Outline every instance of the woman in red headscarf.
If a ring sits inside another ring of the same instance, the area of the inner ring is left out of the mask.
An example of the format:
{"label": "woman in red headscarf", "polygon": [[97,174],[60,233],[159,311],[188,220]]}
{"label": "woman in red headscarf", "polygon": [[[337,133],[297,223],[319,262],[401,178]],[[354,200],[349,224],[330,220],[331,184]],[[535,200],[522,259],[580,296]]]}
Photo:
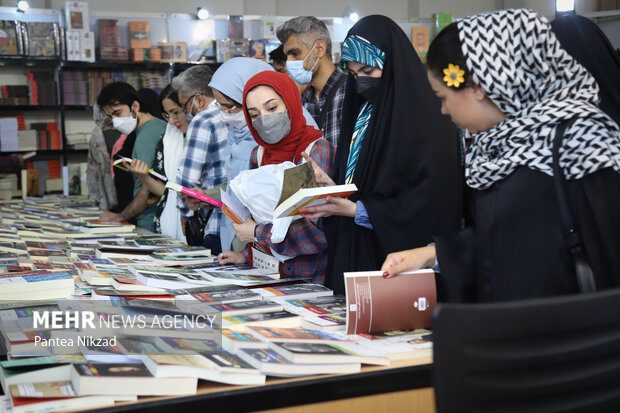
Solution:
{"label": "woman in red headscarf", "polygon": [[[305,152],[326,171],[332,166],[334,150],[332,145],[322,137],[321,132],[306,123],[297,86],[289,76],[278,72],[266,71],[253,76],[246,84],[243,97],[243,108],[250,131],[259,146],[252,151],[251,170],[265,165],[278,164],[288,161],[298,164],[305,162],[301,152]],[[292,222],[284,240],[279,243],[271,242],[271,223],[256,224],[253,220],[242,224],[233,224],[239,238],[243,241],[256,243],[281,256],[294,257],[280,263],[280,272],[283,278],[303,278],[309,281],[322,284],[325,276],[327,240],[316,220],[302,218]],[[253,244],[247,250],[241,253],[225,251],[218,256],[220,264],[252,262]]]}

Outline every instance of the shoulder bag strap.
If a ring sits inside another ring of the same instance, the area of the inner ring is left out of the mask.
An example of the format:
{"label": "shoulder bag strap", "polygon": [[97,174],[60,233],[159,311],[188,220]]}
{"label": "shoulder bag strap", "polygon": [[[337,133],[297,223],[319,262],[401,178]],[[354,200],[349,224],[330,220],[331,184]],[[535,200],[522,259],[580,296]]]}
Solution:
{"label": "shoulder bag strap", "polygon": [[570,206],[568,198],[566,194],[566,180],[562,170],[559,165],[559,152],[566,129],[572,121],[570,120],[565,120],[557,127],[555,137],[553,143],[553,161],[554,185],[559,207],[563,228],[570,254],[574,260],[579,290],[584,293],[597,291],[593,272],[585,255],[583,244],[577,228],[570,210]]}

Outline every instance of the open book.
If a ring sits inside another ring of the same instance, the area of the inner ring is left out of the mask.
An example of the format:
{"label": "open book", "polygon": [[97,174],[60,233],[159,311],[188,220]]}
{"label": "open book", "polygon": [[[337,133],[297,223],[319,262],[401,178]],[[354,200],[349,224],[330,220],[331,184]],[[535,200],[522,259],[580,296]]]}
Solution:
{"label": "open book", "polygon": [[436,302],[435,273],[430,269],[421,270],[401,273],[391,278],[383,278],[381,271],[350,272],[344,274],[347,306],[346,317],[346,334],[356,334],[382,332],[398,330],[413,330],[423,328],[429,328],[431,323],[431,314]]}
{"label": "open book", "polygon": [[[114,160],[113,165],[114,166],[122,170],[127,171],[129,170],[123,165],[123,162],[131,163],[132,159],[125,157],[119,157],[118,159]],[[167,182],[167,178],[164,176],[156,172],[149,168],[148,173],[152,176],[164,182]]]}
{"label": "open book", "polygon": [[301,208],[311,206],[318,205],[326,203],[325,198],[329,196],[342,197],[346,197],[357,191],[356,184],[339,185],[319,187],[317,186],[312,166],[308,161],[297,166],[284,171],[283,183],[281,196],[278,205],[274,211],[274,218],[279,218],[298,215]]}
{"label": "open book", "polygon": [[237,224],[245,223],[247,219],[252,217],[248,209],[246,208],[238,201],[232,196],[226,192],[220,189],[220,193],[222,204],[222,210],[231,220]]}

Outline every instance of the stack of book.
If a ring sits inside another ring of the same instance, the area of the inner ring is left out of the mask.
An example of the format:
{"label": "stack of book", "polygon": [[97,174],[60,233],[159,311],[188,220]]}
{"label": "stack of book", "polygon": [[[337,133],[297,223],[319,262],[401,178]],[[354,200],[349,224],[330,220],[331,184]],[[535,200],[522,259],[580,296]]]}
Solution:
{"label": "stack of book", "polygon": [[103,60],[118,61],[126,61],[128,58],[128,48],[120,45],[119,38],[119,22],[115,19],[98,19],[99,43],[99,59]]}
{"label": "stack of book", "polygon": [[60,56],[59,30],[58,23],[44,22],[25,22],[24,40],[26,55],[34,57],[56,57]]}
{"label": "stack of book", "polygon": [[66,59],[72,61],[84,61],[95,62],[95,52],[94,33],[90,31],[89,22],[88,3],[83,1],[67,1],[65,4],[65,14],[66,30],[65,34],[66,44]]}
{"label": "stack of book", "polygon": [[[432,346],[429,331],[419,330],[384,333],[363,330],[347,335],[345,329],[369,301],[379,310],[372,318],[382,317],[380,297],[402,298],[406,289],[398,282],[399,293],[373,295],[376,286],[363,301],[348,309],[347,299],[322,286],[297,280],[280,280],[278,274],[244,265],[219,265],[207,249],[188,246],[181,242],[158,234],[138,235],[134,226],[126,223],[104,223],[97,221],[98,211],[92,202],[81,198],[26,198],[23,203],[0,203],[0,283],[4,283],[0,296],[11,301],[0,307],[0,344],[7,348],[9,360],[0,363],[0,383],[15,411],[92,408],[138,397],[194,394],[200,381],[239,385],[262,385],[268,376],[288,377],[359,372],[362,365],[388,365],[395,360],[429,357]],[[303,328],[304,321],[332,315],[345,318],[345,322],[326,328]],[[429,296],[422,306],[419,293],[413,292],[417,312],[431,311],[434,300]],[[408,277],[420,277],[428,282],[430,273],[403,276],[406,285],[419,282]],[[358,276],[360,283],[368,282],[369,274],[364,273]]]}
{"label": "stack of book", "polygon": [[56,84],[53,72],[49,71],[28,71],[30,70],[24,72],[27,77],[31,92],[31,104],[36,105],[55,105],[58,101],[56,91]]}
{"label": "stack of book", "polygon": [[89,149],[89,144],[91,133],[67,133],[66,136],[66,142],[68,147],[75,149]]}
{"label": "stack of book", "polygon": [[0,55],[7,56],[18,56],[23,54],[23,46],[21,32],[21,22],[9,20],[0,20]]}
{"label": "stack of book", "polygon": [[0,104],[5,105],[28,105],[30,102],[30,88],[26,85],[1,85],[0,88],[2,97],[0,100]]}
{"label": "stack of book", "polygon": [[62,77],[63,75],[63,96],[65,105],[86,105],[90,104],[88,97],[88,83],[85,76],[85,72],[79,71],[63,70]]}
{"label": "stack of book", "polygon": [[30,128],[38,132],[39,144],[37,149],[43,150],[47,150],[62,149],[62,139],[60,131],[57,122],[44,122],[40,123],[31,123]]}

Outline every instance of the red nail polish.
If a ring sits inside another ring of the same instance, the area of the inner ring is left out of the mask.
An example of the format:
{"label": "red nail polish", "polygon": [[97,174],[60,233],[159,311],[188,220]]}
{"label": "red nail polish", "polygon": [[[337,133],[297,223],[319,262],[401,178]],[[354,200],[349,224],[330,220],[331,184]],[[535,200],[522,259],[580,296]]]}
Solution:
{"label": "red nail polish", "polygon": [[386,271],[382,274],[383,278],[389,277],[388,276],[390,275],[389,272]]}

